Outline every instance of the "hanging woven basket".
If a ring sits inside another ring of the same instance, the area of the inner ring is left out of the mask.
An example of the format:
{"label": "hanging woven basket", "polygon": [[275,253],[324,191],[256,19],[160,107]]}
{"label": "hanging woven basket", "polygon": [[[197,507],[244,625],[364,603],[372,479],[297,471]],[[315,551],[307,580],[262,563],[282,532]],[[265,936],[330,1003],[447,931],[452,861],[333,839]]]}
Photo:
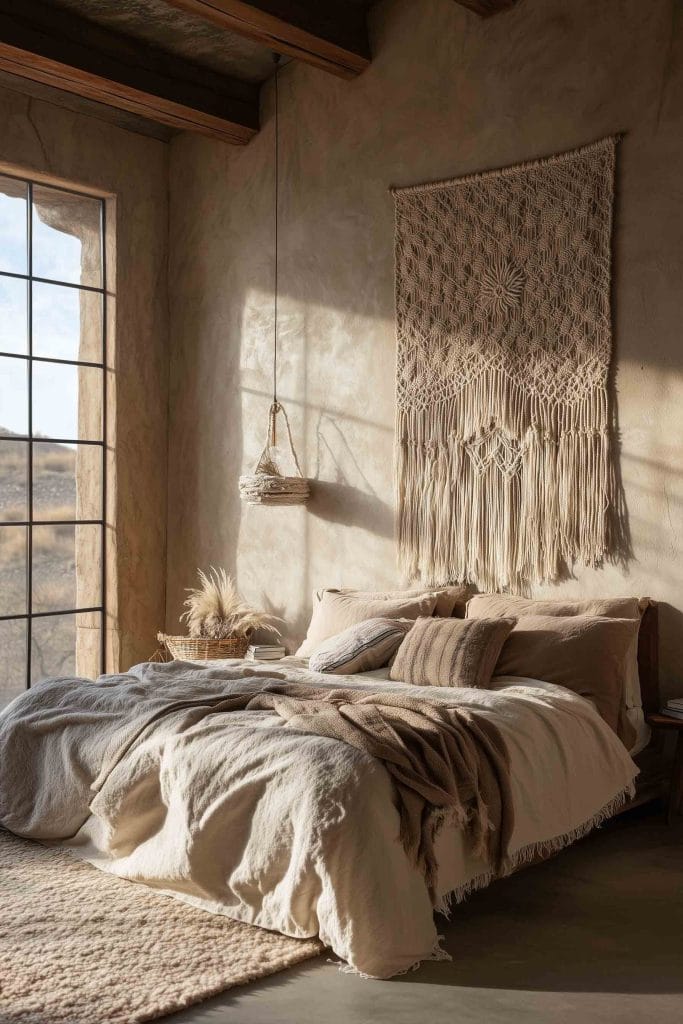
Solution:
{"label": "hanging woven basket", "polygon": [[[241,476],[239,482],[240,497],[248,504],[261,505],[297,505],[307,503],[310,493],[309,482],[302,474],[293,444],[290,426],[286,412],[277,400],[270,405],[268,435],[266,444],[256,465],[253,474]],[[281,413],[284,418],[289,450],[297,475],[286,475],[281,470],[279,462],[280,455],[276,448],[277,431],[276,433],[277,416]]]}

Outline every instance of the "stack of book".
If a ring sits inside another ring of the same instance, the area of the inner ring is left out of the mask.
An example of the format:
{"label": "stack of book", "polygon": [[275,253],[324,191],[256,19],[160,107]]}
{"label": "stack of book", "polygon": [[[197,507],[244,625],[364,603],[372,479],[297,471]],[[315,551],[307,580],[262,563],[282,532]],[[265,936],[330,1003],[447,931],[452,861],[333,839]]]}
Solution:
{"label": "stack of book", "polygon": [[661,708],[661,713],[665,715],[683,720],[683,698],[672,698],[665,703]]}
{"label": "stack of book", "polygon": [[251,660],[262,661],[273,661],[278,660],[284,657],[286,653],[284,646],[280,645],[255,644],[249,646],[247,652],[247,658]]}

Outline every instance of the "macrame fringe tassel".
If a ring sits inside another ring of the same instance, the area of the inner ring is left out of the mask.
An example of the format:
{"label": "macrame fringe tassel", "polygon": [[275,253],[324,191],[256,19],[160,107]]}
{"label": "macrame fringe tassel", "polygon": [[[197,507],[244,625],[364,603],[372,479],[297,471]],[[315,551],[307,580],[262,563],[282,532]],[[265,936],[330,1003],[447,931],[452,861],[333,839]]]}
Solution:
{"label": "macrame fringe tassel", "polygon": [[576,402],[542,400],[511,381],[503,371],[489,370],[464,387],[456,397],[429,409],[397,410],[396,472],[399,558],[405,576],[431,584],[466,580],[486,590],[524,591],[530,582],[556,581],[571,564],[600,565],[608,549],[608,512],[613,492],[607,398],[603,386]]}

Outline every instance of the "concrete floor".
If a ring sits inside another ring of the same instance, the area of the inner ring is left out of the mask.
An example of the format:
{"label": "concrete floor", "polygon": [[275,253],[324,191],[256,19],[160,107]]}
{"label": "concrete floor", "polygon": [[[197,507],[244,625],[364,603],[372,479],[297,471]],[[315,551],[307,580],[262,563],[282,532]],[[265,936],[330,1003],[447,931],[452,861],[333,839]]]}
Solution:
{"label": "concrete floor", "polygon": [[548,862],[528,869],[473,896],[441,928],[454,961],[425,964],[419,971],[387,982],[369,981],[343,974],[323,957],[244,988],[237,988],[168,1019],[170,1024],[433,1024],[643,1024],[680,1024],[683,1020],[683,823],[668,829],[656,805],[645,811],[630,812]]}

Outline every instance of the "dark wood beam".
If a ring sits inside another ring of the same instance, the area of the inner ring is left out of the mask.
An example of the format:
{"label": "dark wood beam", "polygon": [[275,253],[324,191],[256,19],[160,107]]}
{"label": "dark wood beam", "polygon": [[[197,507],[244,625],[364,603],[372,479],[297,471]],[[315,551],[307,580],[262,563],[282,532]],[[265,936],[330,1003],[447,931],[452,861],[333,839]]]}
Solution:
{"label": "dark wood beam", "polygon": [[25,78],[21,78],[0,69],[0,87],[21,95],[29,99],[36,99],[60,108],[82,114],[148,137],[168,142],[176,133],[168,126],[122,109],[113,107]]}
{"label": "dark wood beam", "polygon": [[258,130],[258,86],[217,74],[36,0],[0,0],[0,70],[143,116],[174,128],[194,131],[236,144],[245,144]]}
{"label": "dark wood beam", "polygon": [[519,0],[455,0],[455,2],[483,17],[489,17],[505,10],[509,9],[516,4]]}
{"label": "dark wood beam", "polygon": [[165,0],[171,5],[205,19],[229,31],[240,34],[265,45],[276,52],[285,54],[345,78],[351,78],[363,71],[371,62],[364,6],[337,0],[233,0]]}

